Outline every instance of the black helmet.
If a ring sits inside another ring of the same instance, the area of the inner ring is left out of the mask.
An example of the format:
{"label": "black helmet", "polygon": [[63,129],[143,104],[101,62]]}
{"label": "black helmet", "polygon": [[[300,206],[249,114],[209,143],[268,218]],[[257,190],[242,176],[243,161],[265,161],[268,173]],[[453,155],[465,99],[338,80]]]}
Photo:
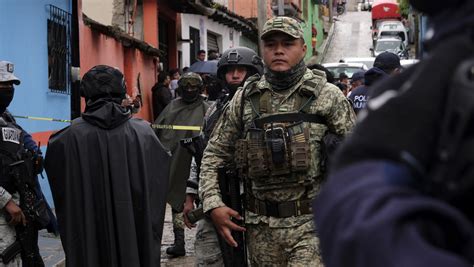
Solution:
{"label": "black helmet", "polygon": [[125,98],[126,92],[126,87],[125,83],[124,76],[118,69],[105,65],[97,65],[85,73],[81,81],[81,95],[88,99],[96,99],[104,97]]}
{"label": "black helmet", "polygon": [[223,81],[225,81],[225,75],[227,66],[232,65],[238,65],[247,67],[248,71],[247,77],[258,73],[261,75],[263,72],[263,62],[261,58],[251,49],[244,47],[234,47],[236,48],[231,48],[224,51],[221,58],[218,63],[217,77]]}

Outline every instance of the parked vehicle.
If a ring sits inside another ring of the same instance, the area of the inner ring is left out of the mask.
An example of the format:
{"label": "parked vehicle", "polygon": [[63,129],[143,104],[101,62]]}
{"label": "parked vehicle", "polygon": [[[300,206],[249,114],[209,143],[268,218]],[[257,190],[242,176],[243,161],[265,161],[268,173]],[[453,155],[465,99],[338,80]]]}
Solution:
{"label": "parked vehicle", "polygon": [[405,68],[407,68],[418,63],[420,61],[417,59],[402,59],[400,62],[401,66]]}
{"label": "parked vehicle", "polygon": [[368,68],[365,64],[359,63],[323,63],[325,64],[321,64],[328,69],[334,76],[335,78],[339,78],[340,73],[345,73],[348,77],[352,77],[352,75],[356,72],[363,70],[368,70]]}
{"label": "parked vehicle", "polygon": [[371,48],[372,53],[374,57],[376,57],[380,54],[386,51],[391,52],[398,55],[401,59],[408,59],[408,51],[404,43],[400,38],[396,37],[388,37],[386,38],[382,38],[377,40],[375,47],[373,49]]}
{"label": "parked vehicle", "polygon": [[375,45],[375,41],[378,36],[378,32],[382,22],[390,20],[390,21],[397,20],[401,21],[401,15],[400,15],[398,2],[395,0],[375,0],[373,3],[371,12],[372,20],[372,27],[371,25],[372,32],[372,36],[374,39],[374,47]]}
{"label": "parked vehicle", "polygon": [[375,57],[346,57],[348,58],[344,58],[341,60],[345,63],[361,63],[367,66],[369,69],[373,67],[373,62],[374,64]]}
{"label": "parked vehicle", "polygon": [[384,20],[379,24],[378,29],[377,35],[375,39],[375,41],[380,38],[389,37],[397,37],[401,39],[404,43],[407,48],[409,44],[407,29],[406,31],[406,29],[402,22],[398,20]]}

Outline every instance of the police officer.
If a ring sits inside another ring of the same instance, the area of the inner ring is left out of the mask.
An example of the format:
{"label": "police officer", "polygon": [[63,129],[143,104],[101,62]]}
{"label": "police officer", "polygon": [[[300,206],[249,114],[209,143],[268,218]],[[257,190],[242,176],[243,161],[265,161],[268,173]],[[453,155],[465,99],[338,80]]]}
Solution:
{"label": "police officer", "polygon": [[[316,266],[321,265],[318,246],[318,239],[313,235],[314,231],[310,202],[318,194],[323,175],[320,165],[322,157],[321,152],[321,141],[324,135],[329,132],[343,136],[349,133],[354,123],[355,115],[348,101],[337,87],[326,82],[324,72],[307,69],[303,61],[307,48],[304,42],[302,28],[296,19],[286,17],[274,17],[265,23],[261,36],[263,43],[263,58],[266,66],[264,77],[250,77],[246,82],[243,89],[237,92],[222,116],[227,119],[220,120],[212,135],[203,157],[200,178],[200,192],[205,212],[209,213],[218,231],[230,245],[237,246],[236,242],[232,236],[230,231],[245,231],[251,265],[260,266]],[[223,204],[217,179],[218,168],[234,164],[244,178],[245,192],[245,228],[232,222],[231,218],[241,219],[244,214],[240,214]]]}
{"label": "police officer", "polygon": [[[185,256],[184,225],[182,219],[183,204],[185,201],[186,182],[189,176],[191,164],[192,156],[185,148],[180,145],[180,140],[194,136],[197,133],[190,130],[180,131],[176,131],[165,129],[155,131],[163,144],[172,154],[172,158],[170,168],[168,194],[168,203],[172,206],[173,222],[173,230],[175,237],[174,245],[166,250],[167,254],[173,257]],[[201,94],[203,83],[202,79],[197,73],[189,72],[182,75],[178,81],[178,92],[180,97],[170,102],[165,108],[154,123],[157,124],[194,126],[201,125],[209,104]]]}
{"label": "police officer", "polygon": [[473,206],[474,174],[472,153],[474,149],[474,93],[474,37],[474,2],[466,0],[444,2],[421,0],[410,0],[410,4],[430,17],[431,25],[425,43],[427,57],[414,66],[405,70],[401,73],[374,86],[366,110],[359,112],[360,120],[353,133],[342,146],[334,160],[334,168],[315,203],[315,218],[320,234],[324,262],[329,266],[339,267],[346,266],[364,267],[387,266],[448,266],[452,267],[471,266],[474,262],[474,210]]}
{"label": "police officer", "polygon": [[[239,87],[243,86],[245,80],[249,77],[257,74],[262,76],[263,70],[263,62],[252,49],[244,47],[237,47],[226,50],[223,54],[218,63],[217,77],[223,82],[226,94],[216,100],[207,111],[204,120],[203,129],[201,134],[203,142],[203,149],[204,149],[218,120]],[[219,247],[218,237],[214,227],[210,219],[206,217],[198,222],[195,245],[197,266],[223,266],[223,261],[221,251]],[[186,202],[183,210],[185,223],[189,228],[193,227],[186,214],[192,209],[197,198],[198,190],[198,177],[201,157],[196,157],[198,162],[193,161],[190,177],[187,182],[186,197]]]}
{"label": "police officer", "polygon": [[[43,196],[35,177],[40,165],[34,165],[32,160],[38,149],[30,135],[17,125],[11,114],[6,110],[14,96],[14,85],[19,85],[20,81],[14,74],[14,64],[7,61],[0,61],[0,126],[1,130],[0,151],[0,156],[3,170],[0,176],[0,205],[5,211],[0,217],[0,253],[5,257],[4,251],[12,245],[16,239],[20,240],[20,246],[22,250],[20,260],[20,254],[12,254],[13,258],[8,262],[3,261],[2,266],[35,266],[44,266],[37,244],[38,230],[50,222],[49,216],[37,211],[33,206],[46,208],[45,203],[37,200]],[[44,225],[40,225],[32,214],[45,215],[40,219],[45,219]],[[25,211],[20,208],[20,192],[22,196],[22,207],[27,207]],[[26,191],[25,187],[28,181],[31,190]],[[25,198],[26,194],[33,198]]]}

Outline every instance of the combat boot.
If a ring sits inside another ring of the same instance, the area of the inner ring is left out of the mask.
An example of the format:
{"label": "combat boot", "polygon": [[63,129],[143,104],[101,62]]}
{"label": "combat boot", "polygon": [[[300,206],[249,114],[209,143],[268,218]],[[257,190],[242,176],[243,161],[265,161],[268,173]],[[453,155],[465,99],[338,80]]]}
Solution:
{"label": "combat boot", "polygon": [[180,228],[173,228],[174,235],[175,239],[173,246],[167,248],[166,253],[172,257],[172,258],[176,257],[185,256],[185,246],[184,233],[184,229]]}

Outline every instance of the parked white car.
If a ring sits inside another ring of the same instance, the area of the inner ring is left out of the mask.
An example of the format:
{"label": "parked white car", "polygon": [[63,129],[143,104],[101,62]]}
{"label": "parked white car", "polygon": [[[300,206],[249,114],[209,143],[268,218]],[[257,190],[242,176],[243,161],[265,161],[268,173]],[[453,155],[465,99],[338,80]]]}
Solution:
{"label": "parked white car", "polygon": [[356,72],[363,70],[368,70],[368,68],[365,64],[359,63],[323,63],[325,64],[321,64],[330,71],[334,76],[337,79],[341,73],[345,73],[348,77],[352,77],[352,75]]}
{"label": "parked white car", "polygon": [[346,57],[348,58],[344,58],[341,60],[345,63],[361,63],[366,65],[369,69],[373,67],[373,62],[374,64],[375,57]]}
{"label": "parked white car", "polygon": [[408,56],[408,51],[403,41],[399,38],[393,37],[389,37],[391,38],[384,38],[378,39],[373,49],[371,48],[372,53],[374,57],[376,57],[380,54],[386,51],[391,52],[398,55],[401,59],[408,59],[409,55]]}
{"label": "parked white car", "polygon": [[387,37],[397,37],[401,39],[404,43],[404,44],[407,48],[409,44],[408,34],[406,29],[402,22],[398,20],[385,20],[387,21],[382,21],[378,26],[378,30],[376,38],[376,40]]}

